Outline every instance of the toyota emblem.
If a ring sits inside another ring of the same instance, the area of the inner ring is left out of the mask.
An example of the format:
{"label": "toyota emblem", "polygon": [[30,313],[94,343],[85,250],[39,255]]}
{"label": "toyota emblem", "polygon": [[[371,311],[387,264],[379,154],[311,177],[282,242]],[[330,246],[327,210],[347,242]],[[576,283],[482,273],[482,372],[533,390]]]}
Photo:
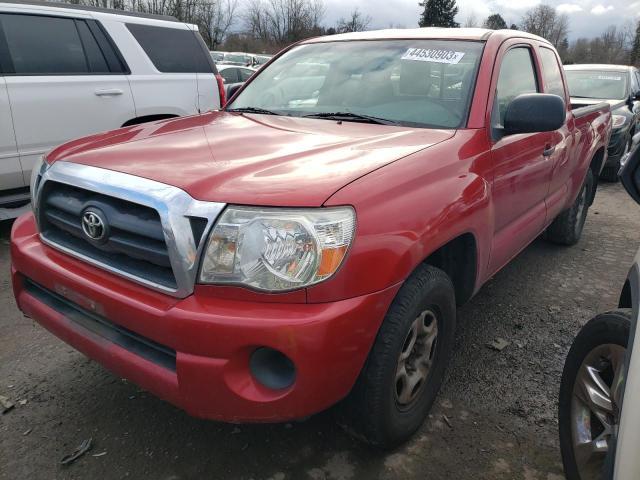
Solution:
{"label": "toyota emblem", "polygon": [[85,235],[91,240],[98,243],[106,238],[108,227],[103,214],[96,209],[86,209],[82,216],[82,229]]}

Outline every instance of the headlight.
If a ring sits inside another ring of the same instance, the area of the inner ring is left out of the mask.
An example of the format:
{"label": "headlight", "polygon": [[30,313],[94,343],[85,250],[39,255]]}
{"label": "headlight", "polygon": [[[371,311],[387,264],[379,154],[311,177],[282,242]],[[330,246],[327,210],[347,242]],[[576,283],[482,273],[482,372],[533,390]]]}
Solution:
{"label": "headlight", "polygon": [[291,290],[318,283],[329,278],[337,271],[345,257],[353,238],[355,227],[355,213],[351,207],[304,209],[258,208],[248,207],[228,207],[217,222],[210,235],[203,257],[200,274],[200,282],[205,283],[245,285],[259,290],[272,292]]}
{"label": "headlight", "polygon": [[622,115],[612,115],[612,127],[615,129],[622,128],[627,122],[627,117]]}
{"label": "headlight", "polygon": [[50,165],[45,161],[45,156],[41,156],[35,163],[32,168],[30,183],[30,190],[32,205],[34,204],[35,197],[41,178],[42,174],[48,169]]}

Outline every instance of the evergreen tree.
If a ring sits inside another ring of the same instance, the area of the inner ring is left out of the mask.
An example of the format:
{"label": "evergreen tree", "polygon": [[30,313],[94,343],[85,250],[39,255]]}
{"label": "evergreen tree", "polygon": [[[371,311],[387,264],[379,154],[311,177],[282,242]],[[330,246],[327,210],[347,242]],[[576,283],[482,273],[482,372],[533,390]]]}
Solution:
{"label": "evergreen tree", "polygon": [[458,8],[456,4],[456,0],[426,0],[418,4],[425,9],[424,10],[420,17],[419,26],[422,27],[443,27],[456,28],[460,26],[454,19],[458,12]]}
{"label": "evergreen tree", "polygon": [[486,19],[484,23],[484,27],[490,29],[494,30],[507,29],[508,27],[506,22],[500,14],[496,13],[491,15]]}
{"label": "evergreen tree", "polygon": [[640,65],[640,20],[637,27],[634,40],[631,52],[630,61],[631,65],[636,65],[634,66]]}

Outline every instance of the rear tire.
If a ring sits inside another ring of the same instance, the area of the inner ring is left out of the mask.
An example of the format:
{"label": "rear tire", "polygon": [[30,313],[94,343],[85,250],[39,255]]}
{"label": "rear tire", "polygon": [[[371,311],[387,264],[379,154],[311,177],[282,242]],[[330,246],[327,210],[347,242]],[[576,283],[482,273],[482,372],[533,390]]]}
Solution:
{"label": "rear tire", "polygon": [[589,169],[584,183],[573,205],[567,210],[561,213],[552,223],[548,228],[546,238],[551,241],[557,244],[570,246],[576,244],[581,237],[586,219],[594,185],[594,177],[593,172]]}
{"label": "rear tire", "polygon": [[[603,392],[606,398],[616,378],[621,378],[615,373],[624,363],[624,353],[629,339],[631,312],[625,308],[614,311],[598,315],[587,323],[578,334],[572,345],[565,362],[560,389],[559,408],[559,434],[562,459],[567,480],[587,480],[593,478],[605,478],[602,474],[609,450],[615,448],[613,436],[605,434],[608,430],[599,418],[605,418],[606,422],[616,426],[619,422],[616,389],[609,399],[614,406],[610,409],[602,408],[600,402],[592,404],[583,400],[585,388],[589,385],[594,397],[601,398],[597,382],[604,382],[606,386]],[[584,454],[585,448],[580,448],[580,453],[576,455],[576,445],[586,446],[596,438],[607,441],[607,448],[598,452],[588,451],[589,455]]]}
{"label": "rear tire", "polygon": [[600,179],[601,179],[607,182],[614,183],[618,182],[618,172],[620,168],[619,162],[617,165],[604,167],[600,175]]}
{"label": "rear tire", "polygon": [[364,367],[352,391],[343,404],[344,421],[356,436],[381,449],[392,448],[405,441],[422,425],[435,399],[441,385],[450,353],[453,347],[456,313],[455,293],[451,280],[444,272],[432,266],[423,264],[417,268],[401,288],[386,315]]}

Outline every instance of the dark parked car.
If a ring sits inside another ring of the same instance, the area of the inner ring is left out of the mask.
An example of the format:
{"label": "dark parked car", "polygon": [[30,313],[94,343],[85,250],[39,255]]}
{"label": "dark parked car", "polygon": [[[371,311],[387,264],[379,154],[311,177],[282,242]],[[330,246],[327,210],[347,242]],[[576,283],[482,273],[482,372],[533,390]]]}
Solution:
{"label": "dark parked car", "polygon": [[572,65],[565,68],[572,104],[578,107],[606,101],[612,105],[613,130],[608,149],[608,159],[600,177],[609,181],[617,181],[620,166],[629,152],[634,134],[640,131],[640,73],[637,68],[628,66],[606,65]]}

